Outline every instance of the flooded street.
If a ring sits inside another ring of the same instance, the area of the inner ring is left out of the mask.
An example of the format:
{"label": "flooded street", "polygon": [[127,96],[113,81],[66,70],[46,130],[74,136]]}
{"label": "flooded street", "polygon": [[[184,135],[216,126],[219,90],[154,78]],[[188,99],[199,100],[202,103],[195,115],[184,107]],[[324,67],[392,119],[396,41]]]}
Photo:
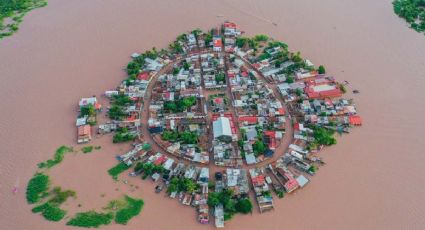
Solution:
{"label": "flooded street", "polygon": [[[327,149],[321,153],[327,164],[321,168],[308,186],[281,200],[276,199],[276,210],[263,214],[237,215],[225,225],[227,229],[422,229],[425,224],[425,157],[423,145],[425,138],[425,36],[411,29],[393,13],[390,0],[367,1],[309,0],[236,0],[198,1],[193,0],[167,1],[128,0],[124,1],[104,0],[50,0],[48,6],[28,13],[18,32],[0,42],[0,142],[1,150],[0,175],[0,229],[24,229],[39,230],[76,229],[65,226],[66,219],[59,223],[47,222],[41,215],[31,213],[31,207],[25,201],[25,186],[37,168],[36,164],[52,157],[56,148],[62,145],[76,146],[75,120],[78,100],[82,97],[99,96],[106,90],[116,87],[126,75],[122,70],[130,59],[130,54],[155,47],[159,49],[166,46],[180,33],[199,27],[204,30],[217,26],[225,20],[232,20],[249,35],[263,33],[287,43],[291,51],[297,51],[317,65],[323,64],[329,74],[341,81],[349,81],[347,98],[354,98],[357,108],[363,119],[363,126],[346,135],[338,138],[338,144]],[[101,229],[213,229],[212,225],[204,226],[197,223],[195,210],[154,192],[154,187],[150,181],[129,180],[137,189],[113,181],[107,173],[108,169],[116,164],[115,155],[128,150],[128,145],[113,145],[109,135],[92,143],[103,148],[87,155],[79,154],[66,155],[64,162],[49,171],[54,184],[77,191],[77,199],[68,201],[63,207],[70,213],[103,207],[110,200],[125,194],[145,199],[144,210],[126,226],[111,225]],[[20,187],[19,194],[13,195],[11,189],[18,183]],[[360,90],[360,94],[351,94],[354,89]]]}

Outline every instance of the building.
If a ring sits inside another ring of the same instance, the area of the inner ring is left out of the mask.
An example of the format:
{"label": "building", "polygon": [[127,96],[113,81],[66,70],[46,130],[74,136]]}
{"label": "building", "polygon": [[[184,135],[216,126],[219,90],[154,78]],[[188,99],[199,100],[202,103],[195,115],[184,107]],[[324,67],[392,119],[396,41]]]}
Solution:
{"label": "building", "polygon": [[89,142],[92,138],[91,135],[91,126],[89,125],[83,125],[78,127],[78,131],[77,142],[78,144],[85,143]]}
{"label": "building", "polygon": [[216,52],[221,52],[222,50],[223,45],[222,44],[222,40],[220,36],[214,36],[213,41],[213,51]]}
{"label": "building", "polygon": [[213,123],[213,136],[216,140],[217,139],[227,142],[231,142],[232,138],[232,132],[231,128],[230,119],[226,117],[221,117],[217,118]]}

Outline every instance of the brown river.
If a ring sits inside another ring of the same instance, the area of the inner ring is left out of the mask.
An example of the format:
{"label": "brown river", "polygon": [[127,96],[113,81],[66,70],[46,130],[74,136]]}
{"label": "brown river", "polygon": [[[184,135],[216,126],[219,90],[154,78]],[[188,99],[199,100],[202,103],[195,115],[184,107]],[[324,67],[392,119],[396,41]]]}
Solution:
{"label": "brown river", "polygon": [[[338,139],[338,144],[325,150],[322,154],[327,163],[305,188],[276,202],[276,210],[264,214],[238,215],[226,224],[227,229],[421,229],[425,227],[425,118],[425,36],[408,28],[404,22],[393,14],[391,0],[244,0],[181,0],[177,1],[117,0],[49,0],[49,6],[31,12],[25,17],[19,32],[0,42],[0,230],[25,230],[76,229],[65,226],[66,219],[58,223],[46,222],[42,216],[31,213],[31,207],[25,203],[25,185],[36,170],[36,164],[53,156],[55,149],[61,145],[75,145],[76,131],[74,126],[78,100],[82,96],[100,95],[106,90],[113,88],[125,77],[123,70],[132,52],[164,47],[179,34],[197,27],[207,29],[218,25],[224,20],[232,20],[249,35],[264,33],[287,43],[292,51],[297,51],[317,65],[324,64],[329,73],[341,81],[350,81],[349,90],[358,89],[360,94],[346,94],[356,101],[358,109],[363,118],[363,126]],[[145,199],[144,211],[126,226],[110,225],[103,229],[213,229],[213,225],[205,226],[197,223],[195,210],[155,193],[151,181],[131,180],[126,184],[113,182],[106,170],[116,164],[114,156],[127,150],[129,145],[112,145],[110,135],[92,142],[103,148],[90,154],[68,154],[64,162],[50,171],[53,184],[77,191],[77,198],[64,204],[69,214],[104,207],[109,200],[120,197],[124,193]],[[15,184],[21,188],[15,196],[11,191]]]}

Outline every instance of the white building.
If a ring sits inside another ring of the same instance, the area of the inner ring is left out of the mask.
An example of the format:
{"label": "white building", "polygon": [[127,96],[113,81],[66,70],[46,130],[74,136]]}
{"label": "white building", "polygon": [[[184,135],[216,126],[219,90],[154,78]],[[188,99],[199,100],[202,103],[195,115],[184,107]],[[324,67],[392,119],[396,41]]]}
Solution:
{"label": "white building", "polygon": [[232,135],[230,121],[230,119],[226,117],[220,117],[215,121],[213,123],[213,135],[215,139],[220,138],[226,139],[230,139],[231,141]]}

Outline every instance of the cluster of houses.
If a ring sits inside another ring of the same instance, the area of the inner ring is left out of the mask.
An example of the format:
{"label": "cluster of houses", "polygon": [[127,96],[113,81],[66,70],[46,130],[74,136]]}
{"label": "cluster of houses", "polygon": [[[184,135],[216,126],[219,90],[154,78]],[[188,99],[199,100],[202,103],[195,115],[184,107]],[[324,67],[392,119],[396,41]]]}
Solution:
{"label": "cluster of houses", "polygon": [[82,98],[79,102],[79,115],[76,120],[77,134],[77,143],[80,144],[88,143],[92,138],[92,126],[96,125],[97,120],[96,113],[102,109],[101,104],[97,100],[95,96],[87,98]]}
{"label": "cluster of houses", "polygon": [[[260,213],[274,209],[272,191],[280,198],[286,193],[291,193],[307,185],[319,166],[324,164],[318,153],[323,146],[316,141],[316,127],[339,132],[348,132],[349,128],[363,123],[352,100],[341,99],[346,87],[333,78],[316,69],[311,61],[301,59],[298,54],[289,53],[285,44],[267,38],[254,48],[252,44],[238,45],[241,33],[234,23],[226,22],[219,28],[207,33],[196,31],[179,36],[166,52],[149,51],[143,54],[133,53],[133,65],[128,65],[129,77],[115,89],[104,92],[111,101],[108,113],[112,121],[98,125],[97,133],[104,134],[124,129],[137,133],[145,118],[146,127],[155,143],[136,143],[130,151],[118,156],[118,160],[129,166],[141,164],[153,165],[154,169],[140,167],[129,176],[145,175],[157,184],[155,191],[160,193],[164,187],[171,198],[177,198],[182,204],[195,207],[198,213],[197,220],[204,225],[210,223],[210,213],[214,215],[216,227],[224,227],[225,209],[222,204],[216,205],[212,213],[208,204],[209,189],[219,192],[232,189],[234,198],[247,198],[252,189]],[[78,132],[77,143],[87,143],[92,139],[92,127],[97,124],[96,115],[102,108],[96,97],[82,98],[79,104],[80,114],[76,121]],[[293,124],[293,140],[288,149],[280,148],[288,123]],[[145,98],[150,98],[147,108],[150,117],[140,117]],[[211,157],[215,165],[224,168],[212,173],[208,167]],[[154,153],[151,149],[151,144],[157,144],[163,151]],[[185,189],[171,189],[176,183],[185,183]],[[267,167],[258,167],[254,165],[266,160],[274,162],[262,162]],[[214,180],[210,179],[210,173],[215,175]]]}

